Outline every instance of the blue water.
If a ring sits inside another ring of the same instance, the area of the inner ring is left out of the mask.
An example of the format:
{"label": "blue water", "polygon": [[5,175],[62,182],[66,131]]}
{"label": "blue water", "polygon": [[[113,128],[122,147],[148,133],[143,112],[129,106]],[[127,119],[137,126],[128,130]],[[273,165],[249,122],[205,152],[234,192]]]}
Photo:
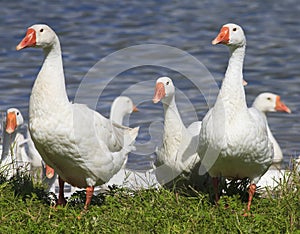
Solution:
{"label": "blue water", "polygon": [[[264,1],[260,3],[251,1],[135,1],[54,1],[47,3],[43,1],[33,0],[25,2],[11,1],[1,3],[0,12],[1,31],[0,40],[0,67],[1,75],[0,98],[0,110],[4,111],[9,107],[17,107],[22,111],[24,118],[28,121],[28,103],[32,85],[41,65],[43,56],[42,52],[34,48],[16,52],[15,47],[24,36],[27,28],[36,23],[47,23],[58,33],[61,43],[65,69],[67,91],[71,101],[76,99],[76,94],[85,76],[95,64],[112,53],[131,46],[150,44],[167,45],[181,50],[195,57],[210,71],[216,83],[220,85],[228,60],[228,49],[224,46],[212,46],[211,41],[216,35],[222,25],[229,22],[240,24],[244,28],[247,38],[247,47],[244,71],[245,79],[249,82],[246,91],[249,106],[259,92],[269,91],[277,93],[292,110],[292,114],[276,113],[269,114],[269,124],[284,153],[286,164],[291,157],[296,157],[300,152],[299,94],[300,80],[299,75],[300,53],[299,41],[300,37],[299,20],[300,5],[297,0],[281,1]],[[205,78],[203,74],[199,74],[200,90],[186,77],[176,70],[145,64],[145,66],[134,67],[117,75],[106,87],[102,86],[109,79],[99,71],[93,85],[93,95],[99,94],[96,109],[104,115],[108,116],[111,103],[115,97],[123,93],[129,94],[141,111],[132,115],[125,122],[131,126],[141,126],[140,134],[137,141],[137,153],[129,155],[129,167],[136,168],[147,167],[154,158],[153,152],[155,147],[159,143],[162,133],[163,110],[160,103],[155,105],[151,102],[156,78],[164,74],[172,77],[179,95],[177,102],[185,124],[189,124],[196,119],[202,119],[207,110],[207,106],[212,104],[217,92]],[[170,58],[164,54],[158,56],[156,51],[145,50],[136,51],[138,60],[151,53],[155,64],[165,64],[171,61],[174,64],[182,65],[181,57]],[[135,57],[122,56],[120,61],[109,64],[110,69],[118,69],[123,61],[134,61]]]}

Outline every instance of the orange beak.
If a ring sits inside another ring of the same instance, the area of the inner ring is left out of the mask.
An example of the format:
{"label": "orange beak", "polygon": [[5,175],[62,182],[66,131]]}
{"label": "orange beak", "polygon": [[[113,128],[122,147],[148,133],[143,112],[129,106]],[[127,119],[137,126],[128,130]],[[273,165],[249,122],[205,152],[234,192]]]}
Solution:
{"label": "orange beak", "polygon": [[27,31],[26,35],[25,36],[21,42],[16,46],[16,50],[20,50],[27,47],[31,47],[36,45],[36,34],[34,29],[30,28]]}
{"label": "orange beak", "polygon": [[132,113],[133,112],[139,112],[139,108],[138,110],[137,106],[133,105]]}
{"label": "orange beak", "polygon": [[46,176],[49,180],[50,179],[54,176],[54,169],[49,166],[46,164],[45,168],[46,166]]}
{"label": "orange beak", "polygon": [[14,112],[10,112],[7,114],[6,121],[6,131],[8,134],[12,134],[15,130],[17,127],[16,114]]}
{"label": "orange beak", "polygon": [[220,31],[216,38],[212,41],[213,46],[214,45],[222,43],[223,44],[228,44],[229,40],[229,28],[225,26],[223,26]]}
{"label": "orange beak", "polygon": [[153,98],[153,102],[156,103],[157,103],[166,95],[165,92],[164,84],[162,82],[158,82],[157,84],[156,82],[155,93]]}
{"label": "orange beak", "polygon": [[277,96],[276,99],[276,103],[275,110],[277,111],[291,113],[291,111],[282,101],[281,103],[280,96]]}

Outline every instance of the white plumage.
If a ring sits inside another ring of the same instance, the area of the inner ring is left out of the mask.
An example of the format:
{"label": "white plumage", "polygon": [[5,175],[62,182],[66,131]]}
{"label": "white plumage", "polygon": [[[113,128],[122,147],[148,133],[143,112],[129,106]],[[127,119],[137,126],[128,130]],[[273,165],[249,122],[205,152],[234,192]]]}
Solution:
{"label": "white plumage", "polygon": [[[132,150],[134,141],[138,133],[138,128],[133,129],[111,123],[111,121],[95,111],[82,104],[73,104],[69,102],[65,87],[65,82],[61,52],[59,39],[55,33],[49,26],[42,24],[38,24],[30,27],[27,31],[26,35],[16,48],[18,50],[28,47],[39,47],[43,49],[45,57],[42,67],[34,83],[30,97],[29,110],[29,127],[31,135],[37,149],[44,161],[54,169],[58,173],[62,180],[67,182],[74,186],[87,188],[87,196],[85,208],[89,205],[94,188],[94,186],[100,185],[106,182],[115,174],[119,171],[126,160],[128,153]],[[63,189],[60,188],[59,204],[65,203],[63,196]],[[61,180],[60,186],[64,184]]]}
{"label": "white plumage", "polygon": [[160,101],[163,103],[164,113],[164,129],[162,146],[156,150],[158,164],[158,168],[156,172],[158,180],[162,184],[171,182],[184,172],[189,174],[200,160],[200,158],[196,152],[201,125],[201,121],[193,122],[187,129],[184,125],[180,116],[175,100],[175,87],[172,80],[168,77],[161,77],[157,79],[156,84],[155,93],[153,98],[153,102],[156,103]]}
{"label": "white plumage", "polygon": [[[248,210],[250,210],[252,197],[256,189],[255,185],[271,164],[273,159],[273,148],[267,132],[267,124],[265,116],[256,109],[247,107],[245,97],[245,93],[243,85],[243,63],[245,54],[246,40],[244,33],[241,27],[235,24],[226,24],[222,28],[217,37],[213,40],[212,44],[217,44],[221,43],[227,45],[230,51],[230,57],[224,79],[214,107],[210,109],[204,118],[202,124],[199,141],[199,148],[198,152],[202,160],[202,163],[214,179],[215,190],[217,193],[217,188],[216,178],[220,176],[227,178],[238,178],[236,179],[250,178],[251,182],[249,189],[249,195]],[[218,200],[218,195],[215,199]]]}
{"label": "white plumage", "polygon": [[[254,107],[262,113],[266,118],[268,112],[284,112],[291,113],[291,111],[281,100],[280,96],[273,93],[267,92],[258,95],[255,99],[252,105]],[[273,145],[274,151],[274,152],[273,164],[280,164],[283,159],[283,155],[280,147],[278,143],[274,137],[268,125],[267,124],[268,134],[270,139]]]}
{"label": "white plumage", "polygon": [[25,172],[30,172],[30,160],[27,155],[25,148],[22,145],[25,139],[23,134],[21,133],[20,128],[24,122],[23,117],[21,113],[18,109],[14,108],[9,108],[6,113],[6,117],[3,125],[5,129],[3,129],[3,141],[1,159],[1,171],[3,171],[7,178],[9,178],[16,174],[18,170]]}

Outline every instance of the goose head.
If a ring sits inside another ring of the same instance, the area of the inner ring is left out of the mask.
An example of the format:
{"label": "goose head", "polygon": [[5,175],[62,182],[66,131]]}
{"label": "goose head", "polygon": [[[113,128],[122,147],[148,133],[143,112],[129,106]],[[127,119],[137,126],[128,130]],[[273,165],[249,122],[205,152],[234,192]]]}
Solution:
{"label": "goose head", "polygon": [[116,111],[122,112],[124,115],[129,114],[131,114],[133,112],[138,112],[138,108],[135,106],[130,98],[126,96],[118,96],[114,101],[112,105],[112,109],[114,106],[116,109]]}
{"label": "goose head", "polygon": [[153,98],[153,102],[156,103],[157,103],[162,100],[163,100],[166,102],[170,102],[170,101],[173,97],[175,92],[175,88],[171,79],[172,78],[166,77],[159,77],[156,82],[155,93]]}
{"label": "goose head", "polygon": [[135,106],[130,98],[126,96],[120,96],[116,98],[115,99],[112,104],[110,114],[110,119],[114,122],[121,125],[123,124],[123,120],[124,116],[132,113],[133,112],[137,112],[138,110],[139,109]]}
{"label": "goose head", "polygon": [[254,101],[253,106],[254,107],[259,110],[265,113],[268,112],[284,112],[291,113],[291,110],[280,100],[280,96],[275,94],[266,92],[267,93],[262,93],[258,95]]}
{"label": "goose head", "polygon": [[133,112],[138,112],[138,108],[135,106],[130,98],[126,96],[120,96],[116,98],[115,101],[119,102],[119,104],[121,107],[122,105],[126,114],[131,114]]}
{"label": "goose head", "polygon": [[56,41],[57,36],[56,35],[54,31],[47,25],[43,24],[35,24],[28,28],[25,36],[19,44],[17,45],[16,50],[20,50],[23,49],[27,47],[34,47],[43,48],[43,49],[51,47]]}
{"label": "goose head", "polygon": [[224,44],[228,46],[241,47],[246,45],[246,38],[242,28],[239,25],[231,23],[229,23],[224,25],[223,25],[219,33],[215,39],[212,42],[213,45],[220,44]]}
{"label": "goose head", "polygon": [[12,134],[16,129],[24,123],[24,121],[20,111],[18,109],[14,108],[11,108],[7,110],[6,121],[6,131],[8,134]]}

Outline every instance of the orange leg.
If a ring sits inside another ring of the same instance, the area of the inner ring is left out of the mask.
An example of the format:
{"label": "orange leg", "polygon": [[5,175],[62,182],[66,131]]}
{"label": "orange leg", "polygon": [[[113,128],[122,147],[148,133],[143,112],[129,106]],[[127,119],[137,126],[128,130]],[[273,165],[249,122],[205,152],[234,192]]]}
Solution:
{"label": "orange leg", "polygon": [[94,190],[94,186],[90,186],[86,188],[86,201],[84,207],[85,210],[87,210],[89,205],[91,202],[91,201],[93,194]]}
{"label": "orange leg", "polygon": [[250,211],[251,203],[254,195],[256,191],[256,185],[254,184],[250,184],[248,192],[249,194],[248,202],[247,206],[247,210]]}
{"label": "orange leg", "polygon": [[49,166],[47,164],[45,165],[46,171],[46,176],[49,180],[50,179],[54,176],[54,169]]}
{"label": "orange leg", "polygon": [[65,182],[61,179],[60,175],[58,178],[59,182],[59,195],[57,203],[57,205],[60,205],[65,206],[67,202],[66,201],[64,197],[64,184]]}
{"label": "orange leg", "polygon": [[212,178],[213,182],[213,186],[215,195],[215,200],[216,204],[218,203],[219,199],[219,181],[218,177],[214,177]]}

